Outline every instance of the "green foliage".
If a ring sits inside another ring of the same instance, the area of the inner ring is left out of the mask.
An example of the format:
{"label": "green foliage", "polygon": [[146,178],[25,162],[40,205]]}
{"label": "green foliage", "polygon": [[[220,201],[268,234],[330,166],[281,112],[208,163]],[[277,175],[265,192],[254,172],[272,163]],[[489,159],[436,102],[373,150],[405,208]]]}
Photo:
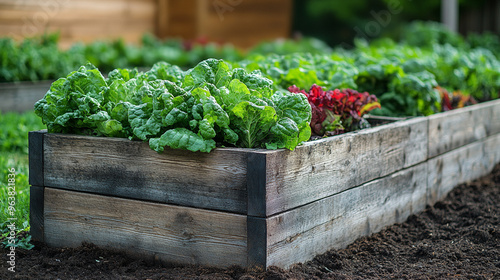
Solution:
{"label": "green foliage", "polygon": [[308,126],[311,116],[309,104],[305,98],[298,95],[287,93],[274,94],[271,81],[263,77],[259,71],[248,72],[243,69],[232,69],[223,60],[209,59],[201,62],[195,67],[184,72],[177,67],[164,62],[155,64],[149,72],[140,72],[136,70],[118,69],[112,71],[106,80],[93,65],[89,64],[54,82],[44,98],[35,104],[35,112],[47,126],[49,132],[69,133],[102,136],[126,137],[149,142],[151,148],[159,152],[166,146],[194,151],[209,152],[216,147],[216,143],[252,148],[262,147],[294,149],[297,145],[309,139]]}
{"label": "green foliage", "polygon": [[460,35],[451,31],[443,25],[437,22],[430,22],[416,21],[403,28],[401,41],[409,45],[417,47],[431,47],[436,44],[450,44],[457,47],[465,47],[465,42],[464,38]]}
{"label": "green foliage", "polygon": [[34,38],[28,38],[19,43],[10,38],[0,38],[0,82],[30,81],[47,80],[56,79],[62,75],[73,70],[76,65],[81,65],[85,60],[84,56],[80,53],[59,50],[57,45],[58,39],[58,34],[52,34]]}
{"label": "green foliage", "polygon": [[28,154],[28,132],[31,131],[44,129],[45,127],[40,119],[36,116],[34,112],[27,112],[22,114],[14,113],[0,113],[0,152],[19,152],[24,154]]}
{"label": "green foliage", "polygon": [[283,55],[297,53],[302,53],[321,54],[330,53],[332,50],[326,43],[318,39],[314,38],[303,38],[298,40],[294,40],[286,39],[288,40],[280,39],[261,43],[252,48],[249,52],[250,55],[256,54],[261,55],[265,55],[274,54]]}
{"label": "green foliage", "polygon": [[331,55],[325,54],[312,55],[307,53],[303,54],[298,53],[283,56],[273,55],[265,56],[255,55],[234,65],[244,68],[249,71],[255,70],[259,70],[270,79],[273,80],[275,88],[284,90],[293,85],[295,85],[300,88],[309,88],[312,84],[333,88],[355,88],[354,78],[358,75],[358,71],[351,63],[354,61],[346,57],[341,57],[335,54]]}
{"label": "green foliage", "polygon": [[[325,41],[331,46],[351,46],[354,39],[360,37],[371,40],[390,35],[397,37],[404,32],[401,27],[415,20],[440,21],[441,0],[352,0],[348,1],[342,0],[293,0],[294,7],[292,17],[292,29],[295,34],[299,33],[305,36],[318,38]],[[458,0],[460,12],[474,10],[479,12],[487,7],[488,0]]]}
{"label": "green foliage", "polygon": [[484,48],[490,50],[499,60],[500,58],[500,37],[496,34],[490,32],[486,32],[482,34],[473,33],[469,34],[467,38],[467,42],[469,43],[470,48]]}
{"label": "green foliage", "polygon": [[[31,237],[27,233],[29,230],[29,205],[30,201],[28,175],[28,155],[18,152],[0,152],[0,183],[2,187],[0,190],[0,200],[2,203],[0,206],[0,234],[0,242],[3,246],[7,245],[7,240],[6,238],[10,231],[7,226],[13,221],[16,227],[16,246],[25,249],[30,249],[34,246],[30,244]],[[8,209],[9,193],[7,186],[11,167],[15,169],[15,203],[14,207],[15,209],[13,217]],[[28,147],[27,138],[23,146]]]}
{"label": "green foliage", "polygon": [[[45,128],[40,119],[36,116],[34,112],[27,112],[22,114],[14,113],[0,113],[0,184],[2,187],[0,190],[0,201],[2,201],[0,208],[0,242],[4,247],[8,243],[6,238],[10,231],[8,227],[11,221],[10,218],[14,218],[16,228],[15,233],[17,238],[15,247],[29,249],[33,247],[29,233],[29,203],[28,160],[28,132]],[[12,216],[8,208],[9,195],[8,182],[11,167],[15,169],[15,207],[14,216]]]}
{"label": "green foliage", "polygon": [[189,43],[176,40],[170,40],[162,41],[149,34],[143,36],[141,45],[126,44],[121,38],[113,41],[96,41],[86,45],[81,43],[74,44],[67,50],[58,49],[59,34],[54,33],[32,38],[27,38],[18,44],[11,38],[0,38],[0,82],[54,80],[76,69],[80,66],[89,62],[105,72],[109,72],[116,68],[149,67],[162,60],[183,67],[193,67],[200,61],[210,58],[221,58],[231,60],[238,60],[242,58],[242,52],[230,45],[219,45],[212,43]]}
{"label": "green foliage", "polygon": [[9,223],[5,222],[0,223],[0,242],[4,248],[8,248],[12,247],[19,248],[27,250],[30,250],[34,248],[34,246],[31,242],[31,235],[29,234],[30,228],[28,219],[23,222],[22,227],[14,229],[15,235],[15,244],[10,243],[8,238],[11,234],[11,230],[8,228]]}
{"label": "green foliage", "polygon": [[[332,53],[315,55],[300,53],[281,56],[275,55],[253,55],[238,63],[234,63],[235,67],[242,67],[249,71],[260,70],[265,76],[273,81],[275,90],[283,90],[293,85],[302,88],[308,88],[314,84],[327,88],[356,89],[362,92],[366,91],[379,97],[383,108],[374,110],[372,114],[392,116],[412,116],[429,115],[441,111],[441,97],[436,89],[438,85],[452,91],[460,91],[466,96],[471,96],[477,100],[483,101],[497,98],[500,91],[500,62],[491,51],[483,48],[469,48],[466,42],[458,35],[449,32],[437,24],[417,23],[411,27],[415,34],[428,32],[430,34],[409,35],[405,42],[424,45],[419,47],[404,43],[399,43],[387,38],[374,41],[370,44],[363,40],[355,41],[356,48],[351,50],[337,49]],[[426,40],[419,41],[422,37]]]}

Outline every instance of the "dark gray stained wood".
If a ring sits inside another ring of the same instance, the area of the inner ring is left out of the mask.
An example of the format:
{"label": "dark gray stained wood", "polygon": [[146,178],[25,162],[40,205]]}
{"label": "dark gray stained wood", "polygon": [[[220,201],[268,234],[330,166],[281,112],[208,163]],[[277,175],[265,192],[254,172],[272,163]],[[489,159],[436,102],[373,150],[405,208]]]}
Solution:
{"label": "dark gray stained wood", "polygon": [[320,199],[384,176],[426,160],[427,152],[427,118],[415,118],[408,120],[334,137],[308,142],[292,151],[285,150],[271,151],[264,151],[267,155],[267,170],[266,217]]}
{"label": "dark gray stained wood", "polygon": [[45,138],[45,163],[44,177],[45,185],[51,187],[76,190],[120,197],[140,199],[201,208],[221,210],[238,213],[246,213],[247,209],[246,180],[247,152],[242,149],[216,149],[210,154],[176,150],[168,150],[161,154],[157,153],[149,148],[149,144],[125,139],[94,137],[54,134],[47,134]]}
{"label": "dark gray stained wood", "polygon": [[50,246],[64,246],[73,247],[78,246],[83,242],[88,242],[104,247],[114,248],[135,255],[153,256],[168,262],[226,267],[232,265],[246,266],[247,260],[247,226],[247,216],[207,210],[104,196],[50,188],[45,188],[45,241]]}
{"label": "dark gray stained wood", "polygon": [[323,253],[332,248],[343,248],[358,238],[379,231],[385,226],[398,222],[403,222],[409,215],[423,210],[426,204],[427,172],[427,164],[423,163],[418,165],[395,173],[315,202],[269,218],[267,226],[268,260],[267,264],[283,267],[287,267],[294,263],[310,260],[317,254]]}
{"label": "dark gray stained wood", "polygon": [[265,217],[266,213],[266,186],[267,182],[266,178],[267,166],[266,153],[261,153],[257,151],[248,154],[247,171],[247,187],[248,205],[247,214],[250,216],[256,216]]}
{"label": "dark gray stained wood", "polygon": [[50,88],[52,81],[43,81],[34,83],[32,82],[10,83],[0,83],[0,100],[2,100],[0,103],[0,112],[22,112],[29,111],[34,109],[34,105],[37,101],[41,99]]}
{"label": "dark gray stained wood", "polygon": [[44,136],[47,132],[45,129],[40,131],[35,131],[29,132],[28,138],[29,142],[29,184],[31,185],[44,186],[43,170],[44,162],[44,155],[43,142]]}
{"label": "dark gray stained wood", "polygon": [[34,241],[44,242],[44,187],[38,186],[31,186],[30,189],[30,233]]}
{"label": "dark gray stained wood", "polygon": [[429,117],[429,159],[452,150],[495,134],[500,133],[500,100],[496,100],[472,106],[430,116]]}
{"label": "dark gray stained wood", "polygon": [[462,183],[474,180],[491,172],[495,165],[500,162],[500,134],[496,134],[483,140],[472,143],[429,160],[428,175],[428,198],[429,204],[433,204],[442,199],[456,186]]}
{"label": "dark gray stained wood", "polygon": [[247,254],[247,266],[250,267],[254,266],[263,267],[267,267],[267,234],[267,219],[258,217],[247,216],[247,247],[248,245]]}

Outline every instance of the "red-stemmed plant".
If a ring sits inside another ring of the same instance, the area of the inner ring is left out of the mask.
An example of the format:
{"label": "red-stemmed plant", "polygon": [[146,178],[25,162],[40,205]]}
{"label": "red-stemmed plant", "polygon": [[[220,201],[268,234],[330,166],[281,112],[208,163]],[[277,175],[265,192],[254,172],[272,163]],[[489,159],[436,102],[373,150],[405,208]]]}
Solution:
{"label": "red-stemmed plant", "polygon": [[312,119],[310,124],[314,136],[332,136],[362,128],[367,122],[363,118],[364,114],[376,108],[381,108],[380,104],[375,96],[371,95],[367,92],[360,93],[352,89],[339,90],[339,89],[324,91],[319,85],[313,85],[308,92],[300,89],[294,85],[288,88],[289,91],[295,93],[301,93],[307,96],[312,109]]}

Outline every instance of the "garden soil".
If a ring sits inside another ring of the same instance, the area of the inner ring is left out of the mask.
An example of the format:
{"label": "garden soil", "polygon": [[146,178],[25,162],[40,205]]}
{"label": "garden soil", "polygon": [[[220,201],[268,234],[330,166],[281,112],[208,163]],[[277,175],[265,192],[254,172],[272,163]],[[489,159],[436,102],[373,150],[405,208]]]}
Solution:
{"label": "garden soil", "polygon": [[258,279],[500,279],[500,164],[491,174],[471,183],[458,186],[443,201],[425,209],[424,213],[410,216],[406,222],[388,227],[380,232],[358,240],[347,248],[340,250],[332,250],[304,264],[298,264],[287,270],[271,267],[266,271],[233,267],[222,269],[194,266],[182,266],[153,264],[110,251],[99,249],[89,243],[75,249],[53,249],[38,243],[31,251],[17,250],[15,273],[9,272],[6,260],[7,251],[2,249],[2,260],[0,271],[0,279],[239,279],[243,280]]}

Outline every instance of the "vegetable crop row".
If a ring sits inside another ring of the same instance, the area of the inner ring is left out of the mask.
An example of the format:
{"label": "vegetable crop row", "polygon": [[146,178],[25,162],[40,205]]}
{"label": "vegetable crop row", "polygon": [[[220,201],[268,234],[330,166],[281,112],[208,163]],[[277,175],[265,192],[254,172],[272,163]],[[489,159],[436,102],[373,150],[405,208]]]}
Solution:
{"label": "vegetable crop row", "polygon": [[[101,71],[108,72],[116,68],[151,67],[157,62],[164,61],[185,68],[193,67],[203,60],[210,58],[224,59],[230,61],[237,61],[243,59],[244,52],[228,44],[221,45],[200,40],[193,42],[171,39],[162,41],[149,34],[144,35],[140,45],[126,44],[123,40],[119,39],[110,42],[98,41],[88,44],[76,43],[67,50],[58,49],[59,34],[55,33],[38,37],[28,38],[19,43],[8,37],[0,38],[0,82],[34,81],[55,79],[64,76],[68,73],[89,62],[98,67]],[[315,39],[305,39],[298,41],[287,40],[272,42],[265,42],[251,50],[247,53],[281,53],[304,52],[318,53],[332,51],[325,43]]]}
{"label": "vegetable crop row", "polygon": [[207,152],[218,146],[282,148],[294,149],[298,144],[309,139],[312,131],[317,136],[327,136],[366,127],[363,114],[371,109],[373,114],[389,116],[415,116],[428,115],[481,101],[497,98],[500,91],[500,62],[492,51],[482,48],[468,48],[435,42],[431,45],[417,47],[387,39],[381,39],[370,44],[361,40],[356,41],[356,46],[353,50],[337,49],[330,53],[297,53],[285,55],[271,55],[252,54],[240,61],[230,61],[207,59],[187,71],[166,62],[158,63],[148,72],[115,68],[105,79],[99,70],[90,64],[56,81],[43,99],[35,105],[35,110],[51,132],[57,132],[124,137],[148,141],[152,149],[161,152],[165,146]]}
{"label": "vegetable crop row", "polygon": [[149,72],[140,72],[136,70],[116,69],[109,73],[108,78],[104,78],[100,71],[90,64],[54,82],[44,98],[35,104],[35,112],[47,126],[49,132],[71,133],[104,136],[126,137],[148,141],[151,148],[160,153],[166,146],[194,151],[209,152],[218,144],[250,148],[265,147],[272,149],[283,148],[293,149],[300,143],[309,139],[311,134],[309,123],[311,119],[311,108],[305,95],[282,91],[273,91],[272,81],[262,76],[260,71],[248,72],[240,68],[231,69],[223,60],[209,59],[200,63],[195,67],[186,71],[164,62],[155,64]]}
{"label": "vegetable crop row", "polygon": [[448,93],[447,99],[452,99],[456,95],[473,98],[470,100],[485,101],[498,98],[500,90],[500,62],[490,50],[479,48],[468,51],[462,51],[450,45],[435,44],[430,48],[420,48],[396,43],[388,38],[369,44],[363,41],[357,41],[355,50],[339,50],[331,54],[292,54],[283,56],[273,55],[255,55],[233,64],[249,71],[260,70],[273,81],[275,90],[285,89],[294,85],[305,90],[315,84],[330,89],[353,89],[363,92],[367,91],[379,98],[382,108],[372,112],[375,114],[389,116],[417,116],[434,114],[443,110],[443,92]]}

